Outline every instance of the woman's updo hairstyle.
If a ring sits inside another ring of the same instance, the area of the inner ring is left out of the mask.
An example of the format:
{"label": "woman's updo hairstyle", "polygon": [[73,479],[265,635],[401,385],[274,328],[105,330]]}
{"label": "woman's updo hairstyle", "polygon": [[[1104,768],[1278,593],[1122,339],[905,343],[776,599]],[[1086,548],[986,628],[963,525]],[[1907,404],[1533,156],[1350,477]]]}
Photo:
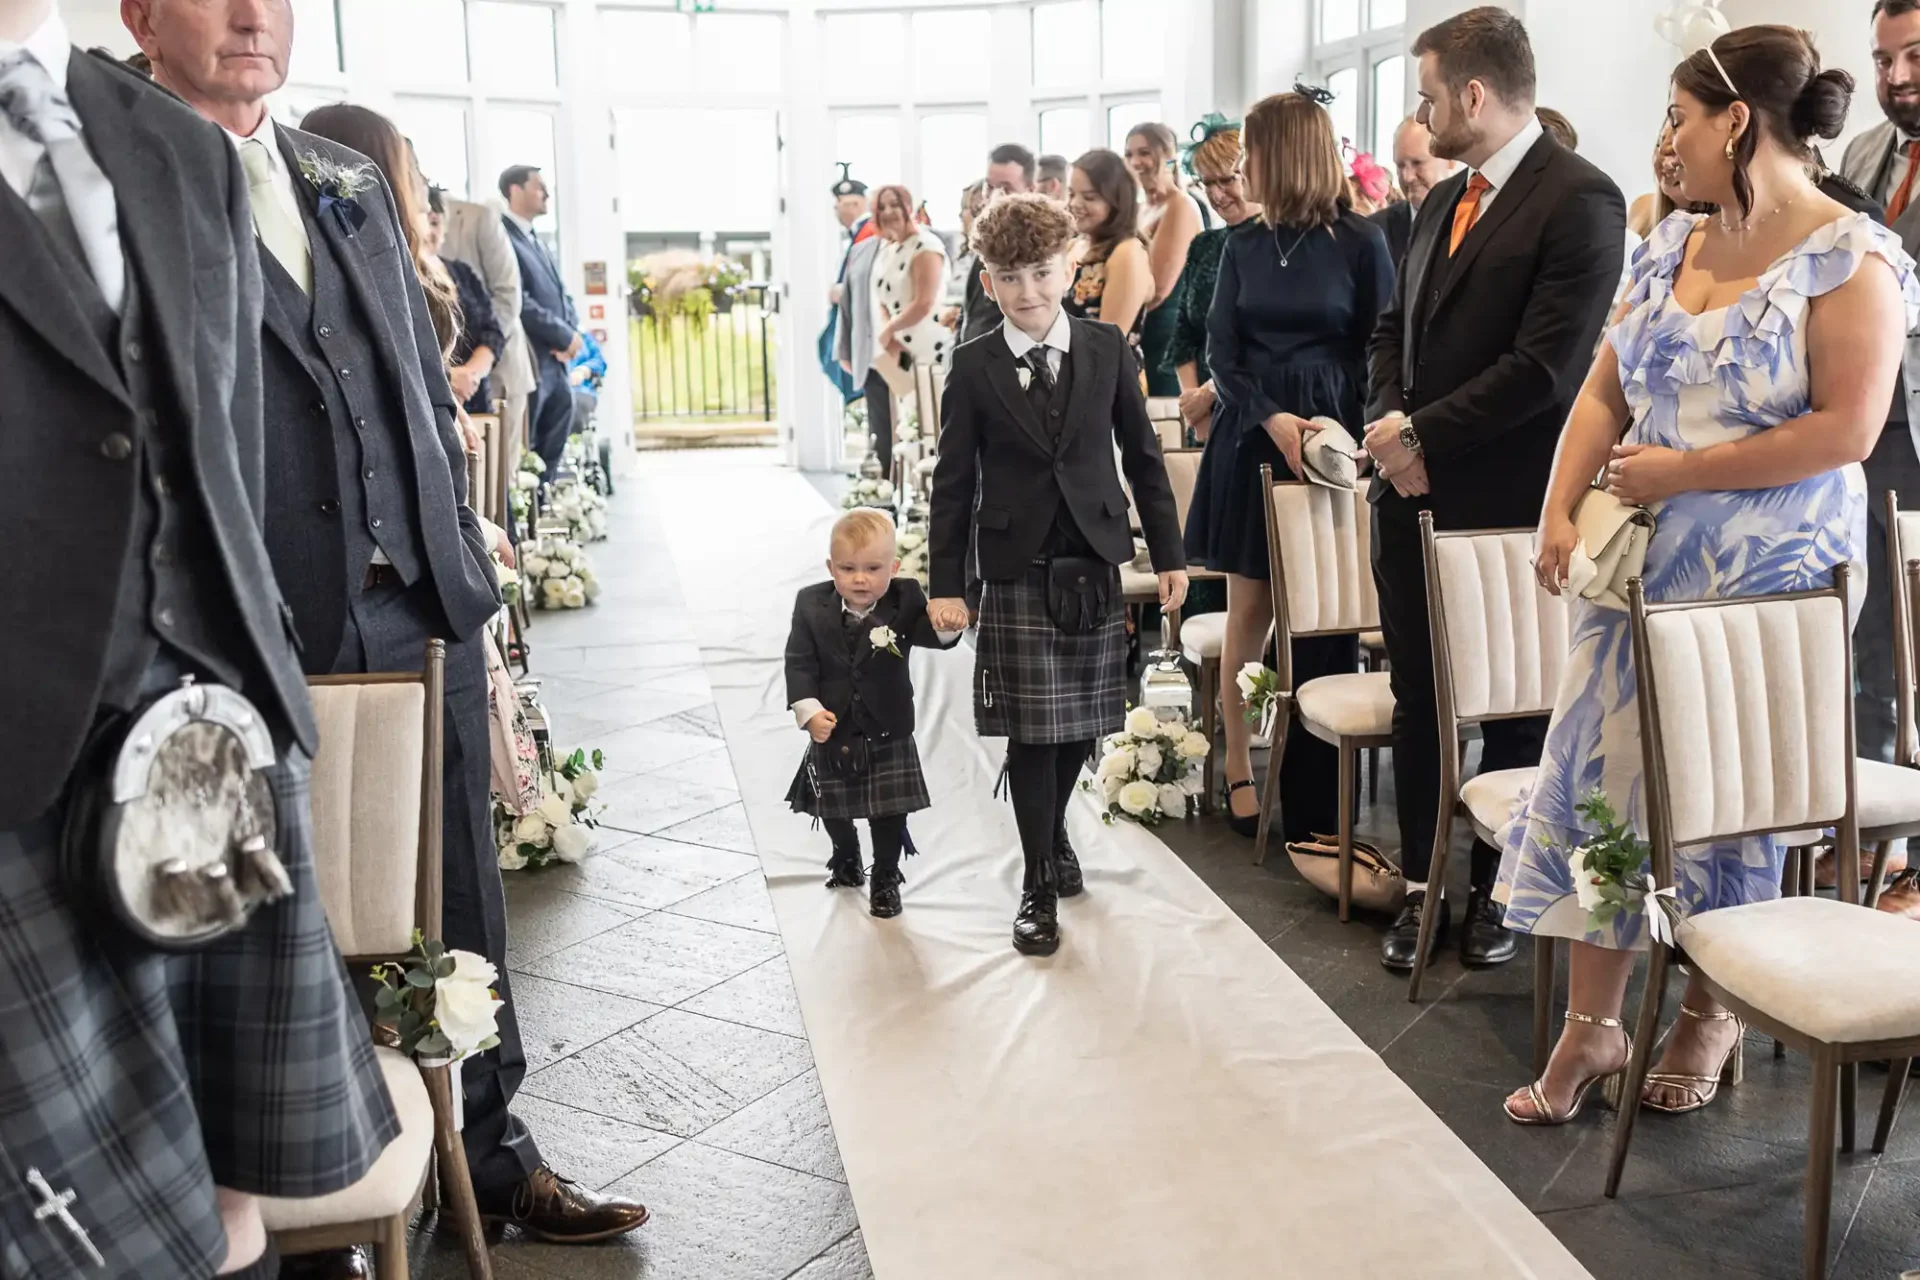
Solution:
{"label": "woman's updo hairstyle", "polygon": [[1761,131],[1792,155],[1810,161],[1812,139],[1834,139],[1843,131],[1855,84],[1850,74],[1837,68],[1822,70],[1818,52],[1809,33],[1783,25],[1755,25],[1732,30],[1678,65],[1673,74],[1672,83],[1718,114],[1739,100],[1748,106],[1755,124],[1743,132],[1734,149],[1734,189],[1743,219],[1752,213],[1752,188],[1748,173]]}

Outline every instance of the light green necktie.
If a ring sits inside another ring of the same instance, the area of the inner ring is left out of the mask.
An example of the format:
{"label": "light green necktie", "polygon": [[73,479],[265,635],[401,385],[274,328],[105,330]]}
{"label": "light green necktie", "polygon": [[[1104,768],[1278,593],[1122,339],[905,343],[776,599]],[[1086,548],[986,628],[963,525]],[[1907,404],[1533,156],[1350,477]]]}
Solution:
{"label": "light green necktie", "polygon": [[260,241],[306,294],[312,294],[311,252],[304,231],[287,212],[275,187],[272,160],[266,144],[257,139],[248,139],[240,148],[242,162],[249,181],[254,226]]}

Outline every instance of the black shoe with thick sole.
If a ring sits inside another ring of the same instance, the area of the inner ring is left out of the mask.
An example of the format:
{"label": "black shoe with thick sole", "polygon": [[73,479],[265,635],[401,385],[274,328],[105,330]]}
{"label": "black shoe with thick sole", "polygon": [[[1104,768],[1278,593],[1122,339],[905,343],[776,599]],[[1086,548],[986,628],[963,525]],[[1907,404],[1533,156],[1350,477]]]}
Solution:
{"label": "black shoe with thick sole", "polygon": [[874,918],[889,919],[899,916],[903,910],[900,889],[902,879],[897,871],[889,875],[876,869],[870,885],[870,913]]}
{"label": "black shoe with thick sole", "polygon": [[1051,888],[1027,891],[1023,896],[1013,929],[1013,941],[1015,949],[1025,955],[1038,956],[1052,955],[1058,949],[1057,896]]}
{"label": "black shoe with thick sole", "polygon": [[1517,953],[1517,943],[1513,932],[1504,926],[1504,908],[1492,900],[1490,891],[1476,889],[1470,892],[1465,909],[1463,934],[1460,947],[1462,963],[1470,967],[1490,967],[1510,961]]}
{"label": "black shoe with thick sole", "polygon": [[827,888],[863,888],[867,882],[863,869],[862,855],[856,846],[848,850],[836,849],[827,866],[830,874],[825,883]]}
{"label": "black shoe with thick sole", "polygon": [[[1381,962],[1387,969],[1397,972],[1410,972],[1414,965],[1423,913],[1428,909],[1428,893],[1424,891],[1408,893],[1402,908],[1381,942]],[[1442,897],[1433,908],[1439,912],[1428,956],[1429,962],[1444,943],[1449,933],[1450,915],[1447,902]]]}

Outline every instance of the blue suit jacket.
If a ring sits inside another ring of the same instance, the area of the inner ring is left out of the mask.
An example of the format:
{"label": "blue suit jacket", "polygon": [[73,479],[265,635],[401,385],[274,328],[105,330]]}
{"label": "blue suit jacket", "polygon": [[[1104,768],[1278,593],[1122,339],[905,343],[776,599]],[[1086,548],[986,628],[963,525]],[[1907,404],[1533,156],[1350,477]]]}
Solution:
{"label": "blue suit jacket", "polygon": [[578,320],[573,301],[568,295],[558,268],[544,247],[503,214],[502,220],[518,262],[523,285],[521,318],[542,380],[547,379],[547,365],[557,365],[549,353],[568,349],[578,331]]}

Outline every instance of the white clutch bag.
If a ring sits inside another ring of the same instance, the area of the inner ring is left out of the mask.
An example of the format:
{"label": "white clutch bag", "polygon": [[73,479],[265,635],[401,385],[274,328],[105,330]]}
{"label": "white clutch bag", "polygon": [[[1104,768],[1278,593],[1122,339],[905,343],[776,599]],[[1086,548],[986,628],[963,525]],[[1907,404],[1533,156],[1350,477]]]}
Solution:
{"label": "white clutch bag", "polygon": [[1353,491],[1357,485],[1357,467],[1353,456],[1358,447],[1352,436],[1337,421],[1321,415],[1310,420],[1321,430],[1305,437],[1302,447],[1303,480],[1337,490]]}
{"label": "white clutch bag", "polygon": [[[1628,610],[1627,583],[1642,575],[1655,525],[1654,517],[1645,508],[1626,503],[1597,487],[1589,490],[1575,507],[1573,518],[1578,537],[1574,557],[1577,566],[1570,568],[1569,585],[1579,595],[1603,607],[1624,611]],[[1590,562],[1591,568],[1577,563],[1583,556]]]}

